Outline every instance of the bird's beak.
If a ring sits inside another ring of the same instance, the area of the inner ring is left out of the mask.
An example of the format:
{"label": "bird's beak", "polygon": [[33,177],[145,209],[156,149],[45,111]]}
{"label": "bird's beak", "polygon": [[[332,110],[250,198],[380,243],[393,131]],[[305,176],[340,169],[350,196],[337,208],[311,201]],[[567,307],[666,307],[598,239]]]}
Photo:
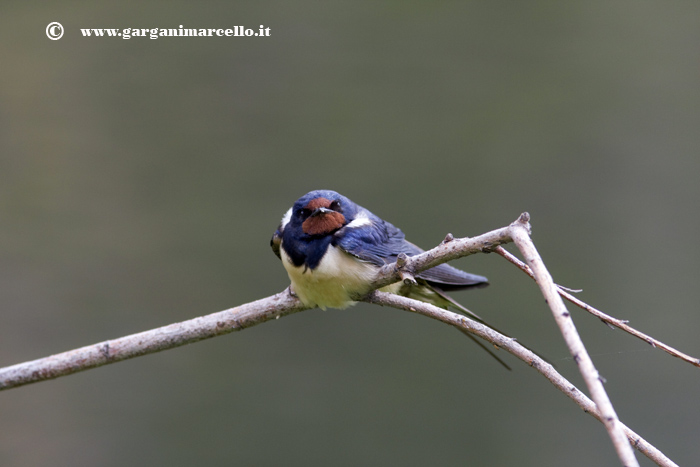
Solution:
{"label": "bird's beak", "polygon": [[315,217],[319,215],[328,213],[333,212],[332,210],[324,207],[320,207],[313,211],[310,217]]}

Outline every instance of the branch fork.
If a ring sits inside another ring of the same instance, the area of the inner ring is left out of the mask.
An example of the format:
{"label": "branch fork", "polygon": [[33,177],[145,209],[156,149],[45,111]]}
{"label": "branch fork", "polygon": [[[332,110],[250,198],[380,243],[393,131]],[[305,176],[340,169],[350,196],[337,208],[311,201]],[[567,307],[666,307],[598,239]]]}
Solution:
{"label": "branch fork", "polygon": [[408,286],[412,286],[418,284],[412,272],[408,270],[407,266],[408,262],[408,256],[404,253],[400,253],[397,258],[395,265],[400,278],[403,283]]}

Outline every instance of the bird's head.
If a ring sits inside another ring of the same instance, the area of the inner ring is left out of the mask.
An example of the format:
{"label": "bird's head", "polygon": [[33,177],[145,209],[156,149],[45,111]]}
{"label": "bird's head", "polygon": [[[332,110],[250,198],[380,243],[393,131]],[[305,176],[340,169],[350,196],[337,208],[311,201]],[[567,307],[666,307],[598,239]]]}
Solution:
{"label": "bird's head", "polygon": [[283,239],[289,254],[301,261],[301,255],[295,257],[295,252],[298,253],[311,242],[328,238],[340,229],[355,220],[361,212],[361,208],[350,200],[334,191],[328,190],[316,190],[308,193],[297,200],[292,207],[285,213],[277,230],[271,240],[271,246],[276,255],[280,257],[280,248]]}
{"label": "bird's head", "polygon": [[357,207],[354,203],[345,197],[333,191],[327,190],[315,190],[303,196],[295,202],[290,212],[288,224],[285,228],[290,228],[298,234],[313,237],[330,235],[353,220]]}

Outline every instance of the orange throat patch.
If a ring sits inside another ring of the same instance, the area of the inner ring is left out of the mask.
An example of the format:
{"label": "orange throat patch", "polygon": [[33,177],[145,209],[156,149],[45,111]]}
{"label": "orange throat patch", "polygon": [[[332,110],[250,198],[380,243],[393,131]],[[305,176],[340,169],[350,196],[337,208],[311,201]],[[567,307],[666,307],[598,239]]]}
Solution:
{"label": "orange throat patch", "polygon": [[[345,217],[339,212],[333,211],[331,212],[324,212],[308,218],[302,224],[302,230],[308,235],[326,235],[339,229],[345,224]],[[331,201],[325,198],[321,197],[312,200],[304,207],[312,211],[320,208],[324,208],[329,209],[331,205]]]}
{"label": "orange throat patch", "polygon": [[345,222],[345,218],[341,213],[335,212],[331,212],[327,213],[322,213],[313,217],[308,218],[302,225],[302,228],[305,233],[309,235],[325,235],[341,228]]}

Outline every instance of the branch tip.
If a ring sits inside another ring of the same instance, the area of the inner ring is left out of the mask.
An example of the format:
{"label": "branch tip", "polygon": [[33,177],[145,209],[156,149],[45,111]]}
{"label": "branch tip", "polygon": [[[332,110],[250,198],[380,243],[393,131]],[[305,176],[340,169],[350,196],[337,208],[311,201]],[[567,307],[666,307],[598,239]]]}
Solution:
{"label": "branch tip", "polygon": [[405,271],[400,271],[400,275],[402,280],[405,285],[412,286],[417,285],[417,281],[413,275]]}
{"label": "branch tip", "polygon": [[522,227],[526,229],[528,235],[531,235],[530,216],[528,212],[523,212],[518,218],[517,220],[510,224],[510,227]]}
{"label": "branch tip", "polygon": [[557,287],[565,291],[572,293],[579,293],[583,292],[583,289],[575,289],[564,286],[557,284],[555,284]]}
{"label": "branch tip", "polygon": [[418,284],[412,272],[408,271],[406,267],[408,263],[408,257],[405,253],[401,253],[397,256],[396,263],[396,268],[403,283],[410,286]]}
{"label": "branch tip", "polygon": [[406,266],[408,258],[406,254],[405,253],[401,253],[397,256],[396,263],[397,269],[401,270],[403,268]]}

